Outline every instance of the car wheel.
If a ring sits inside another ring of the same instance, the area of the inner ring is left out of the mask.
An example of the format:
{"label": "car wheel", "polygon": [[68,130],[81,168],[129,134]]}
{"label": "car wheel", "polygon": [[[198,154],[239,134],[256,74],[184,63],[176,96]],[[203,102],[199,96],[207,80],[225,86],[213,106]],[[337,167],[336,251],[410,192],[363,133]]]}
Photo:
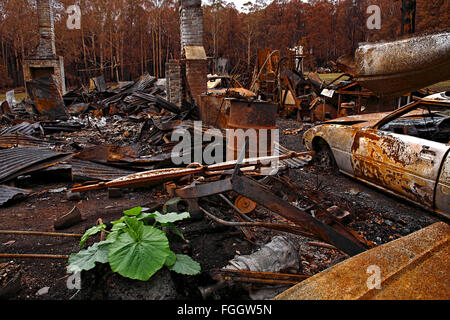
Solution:
{"label": "car wheel", "polygon": [[331,149],[327,143],[323,140],[321,138],[317,144],[315,150],[316,148],[316,154],[315,159],[317,164],[324,169],[337,170],[337,166]]}

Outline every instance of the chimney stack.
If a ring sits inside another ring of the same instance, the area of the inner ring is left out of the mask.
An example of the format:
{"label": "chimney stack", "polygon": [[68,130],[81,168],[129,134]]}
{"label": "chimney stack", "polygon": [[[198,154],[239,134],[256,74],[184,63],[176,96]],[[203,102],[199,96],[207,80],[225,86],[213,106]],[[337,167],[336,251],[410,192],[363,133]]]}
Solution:
{"label": "chimney stack", "polygon": [[36,56],[39,58],[56,58],[55,38],[54,29],[54,20],[53,11],[51,10],[50,1],[52,0],[37,0],[38,21],[40,40],[39,46],[37,50]]}
{"label": "chimney stack", "polygon": [[25,85],[28,81],[37,79],[49,75],[53,76],[58,89],[63,96],[66,92],[64,66],[63,57],[56,55],[54,25],[54,19],[52,7],[52,0],[37,0],[38,25],[39,39],[39,44],[34,54],[24,59],[23,66],[24,79]]}
{"label": "chimney stack", "polygon": [[181,22],[181,56],[186,60],[186,76],[187,86],[190,90],[191,95],[198,107],[200,103],[200,97],[202,94],[207,92],[207,59],[203,43],[203,10],[201,6],[201,0],[181,0],[180,16]]}

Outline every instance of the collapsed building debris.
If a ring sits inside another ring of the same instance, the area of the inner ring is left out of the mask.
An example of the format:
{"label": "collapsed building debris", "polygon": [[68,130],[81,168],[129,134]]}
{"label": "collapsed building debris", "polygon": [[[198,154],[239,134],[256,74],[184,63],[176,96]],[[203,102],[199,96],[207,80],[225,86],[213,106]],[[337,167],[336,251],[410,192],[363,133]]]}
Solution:
{"label": "collapsed building debris", "polygon": [[[364,211],[354,203],[342,208],[319,188],[318,175],[316,188],[310,180],[300,187],[289,175],[292,171],[307,169],[314,156],[324,157],[322,150],[295,152],[280,144],[273,135],[266,142],[258,138],[257,151],[267,151],[265,156],[253,155],[246,140],[240,146],[235,137],[220,146],[214,152],[233,155],[233,160],[211,164],[196,160],[196,153],[209,147],[205,141],[192,141],[181,151],[175,148],[174,133],[181,130],[187,135],[204,134],[213,128],[224,139],[229,129],[259,131],[276,131],[279,117],[297,116],[298,120],[320,121],[374,110],[373,106],[379,107],[379,90],[369,91],[359,79],[361,75],[351,71],[326,85],[317,74],[304,75],[302,66],[303,48],[297,47],[289,51],[286,58],[277,50],[263,49],[259,51],[250,90],[244,89],[235,76],[221,75],[206,76],[207,57],[202,44],[203,33],[201,1],[181,1],[182,60],[168,62],[166,81],[144,74],[135,81],[109,87],[102,75],[92,78],[89,90],[83,87],[65,93],[60,87],[58,69],[44,76],[49,70],[35,70],[33,78],[26,82],[30,98],[18,104],[8,102],[1,107],[0,155],[0,206],[8,205],[20,196],[28,196],[27,209],[39,216],[46,213],[33,211],[34,203],[55,198],[64,209],[45,217],[52,222],[44,228],[63,229],[73,228],[82,233],[88,219],[96,219],[98,225],[136,204],[165,212],[189,212],[191,219],[180,229],[199,240],[199,248],[210,244],[204,235],[224,233],[231,241],[240,241],[259,251],[243,254],[232,245],[214,248],[213,253],[221,256],[221,265],[208,263],[208,271],[214,270],[207,281],[218,280],[220,285],[199,289],[205,298],[226,282],[268,285],[291,286],[310,278],[319,269],[304,259],[304,255],[322,255],[326,268],[340,259],[367,254],[375,245],[358,226],[368,221],[380,224],[385,222],[369,216],[354,223]],[[67,259],[68,254],[26,253],[3,253],[0,258]],[[80,233],[65,234],[24,231],[0,230],[0,235],[18,236],[33,235],[80,238]],[[201,251],[182,235],[181,252]],[[56,189],[42,190],[45,179],[63,181]],[[250,288],[250,298],[269,297],[274,294]],[[284,131],[285,135],[301,134],[308,125]],[[173,163],[176,156],[188,157],[190,165]],[[80,208],[90,201],[95,201],[95,207],[83,212]],[[400,236],[393,226],[387,233],[389,239]],[[162,198],[178,198],[169,204],[162,205]],[[442,200],[446,189],[442,189],[435,197]],[[136,200],[135,193],[144,192],[143,199]],[[16,188],[28,184],[34,187],[30,190]],[[7,248],[16,241],[11,240],[2,245]],[[231,259],[223,263],[225,252]],[[55,41],[42,44],[49,48]],[[106,232],[102,232],[99,239],[104,240]],[[336,82],[345,76],[350,80]],[[105,215],[100,218],[96,215],[104,211]],[[386,218],[389,227],[395,224]],[[214,241],[222,245],[222,238]],[[288,240],[295,235],[296,241]]]}
{"label": "collapsed building debris", "polygon": [[[304,74],[303,69],[298,67],[298,62],[304,57],[299,49],[282,52],[265,48],[258,49],[253,78],[249,87],[258,97],[278,105],[279,114],[284,117],[295,117],[300,121],[308,121],[312,122],[329,120],[344,116],[355,115],[364,113],[390,111],[410,101],[415,96],[421,98],[433,92],[422,92],[424,87],[449,79],[448,64],[450,53],[448,45],[449,32],[416,37],[396,41],[361,45],[354,54],[341,57],[336,64],[337,68],[344,73],[327,83],[315,73]],[[294,54],[296,50],[301,53]]]}

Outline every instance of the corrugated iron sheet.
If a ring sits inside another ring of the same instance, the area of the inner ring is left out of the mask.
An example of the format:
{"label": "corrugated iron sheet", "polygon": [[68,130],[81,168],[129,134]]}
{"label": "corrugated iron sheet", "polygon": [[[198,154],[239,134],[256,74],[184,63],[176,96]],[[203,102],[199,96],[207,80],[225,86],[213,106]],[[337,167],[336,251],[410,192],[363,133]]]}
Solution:
{"label": "corrugated iron sheet", "polygon": [[72,159],[72,174],[74,180],[90,180],[109,181],[113,180],[136,173],[135,171],[131,171],[109,166],[96,163],[95,162],[78,160]]}
{"label": "corrugated iron sheet", "polygon": [[27,135],[16,133],[12,134],[10,134],[0,135],[0,148],[11,148],[20,146],[21,147],[49,147],[50,145],[49,143],[43,140]]}
{"label": "corrugated iron sheet", "polygon": [[3,128],[5,129],[0,130],[0,135],[10,134],[13,133],[17,133],[27,135],[32,135],[37,131],[39,131],[43,136],[44,132],[43,129],[40,124],[41,123],[36,123],[22,122],[22,123],[15,125],[11,127]]}
{"label": "corrugated iron sheet", "polygon": [[30,193],[30,191],[29,190],[21,189],[9,186],[4,185],[0,185],[0,206],[1,206],[5,204],[9,201],[20,195],[25,195]]}
{"label": "corrugated iron sheet", "polygon": [[0,182],[6,181],[12,178],[16,173],[21,171],[31,166],[42,162],[46,160],[52,159],[64,156],[64,155],[51,150],[33,147],[24,147],[20,148],[15,148],[0,150]]}

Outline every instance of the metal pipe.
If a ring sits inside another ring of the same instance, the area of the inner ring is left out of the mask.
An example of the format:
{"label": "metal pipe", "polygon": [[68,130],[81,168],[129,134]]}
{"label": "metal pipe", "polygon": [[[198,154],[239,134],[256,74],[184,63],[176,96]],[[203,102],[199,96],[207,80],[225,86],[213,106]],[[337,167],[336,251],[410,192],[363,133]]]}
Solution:
{"label": "metal pipe", "polygon": [[16,258],[20,259],[24,258],[43,259],[69,259],[69,256],[67,255],[61,255],[41,254],[16,254],[0,253],[0,258]]}
{"label": "metal pipe", "polygon": [[9,235],[29,235],[42,236],[63,237],[73,237],[80,238],[84,235],[80,234],[74,234],[60,233],[48,232],[30,231],[26,231],[6,230],[0,230],[0,234]]}

